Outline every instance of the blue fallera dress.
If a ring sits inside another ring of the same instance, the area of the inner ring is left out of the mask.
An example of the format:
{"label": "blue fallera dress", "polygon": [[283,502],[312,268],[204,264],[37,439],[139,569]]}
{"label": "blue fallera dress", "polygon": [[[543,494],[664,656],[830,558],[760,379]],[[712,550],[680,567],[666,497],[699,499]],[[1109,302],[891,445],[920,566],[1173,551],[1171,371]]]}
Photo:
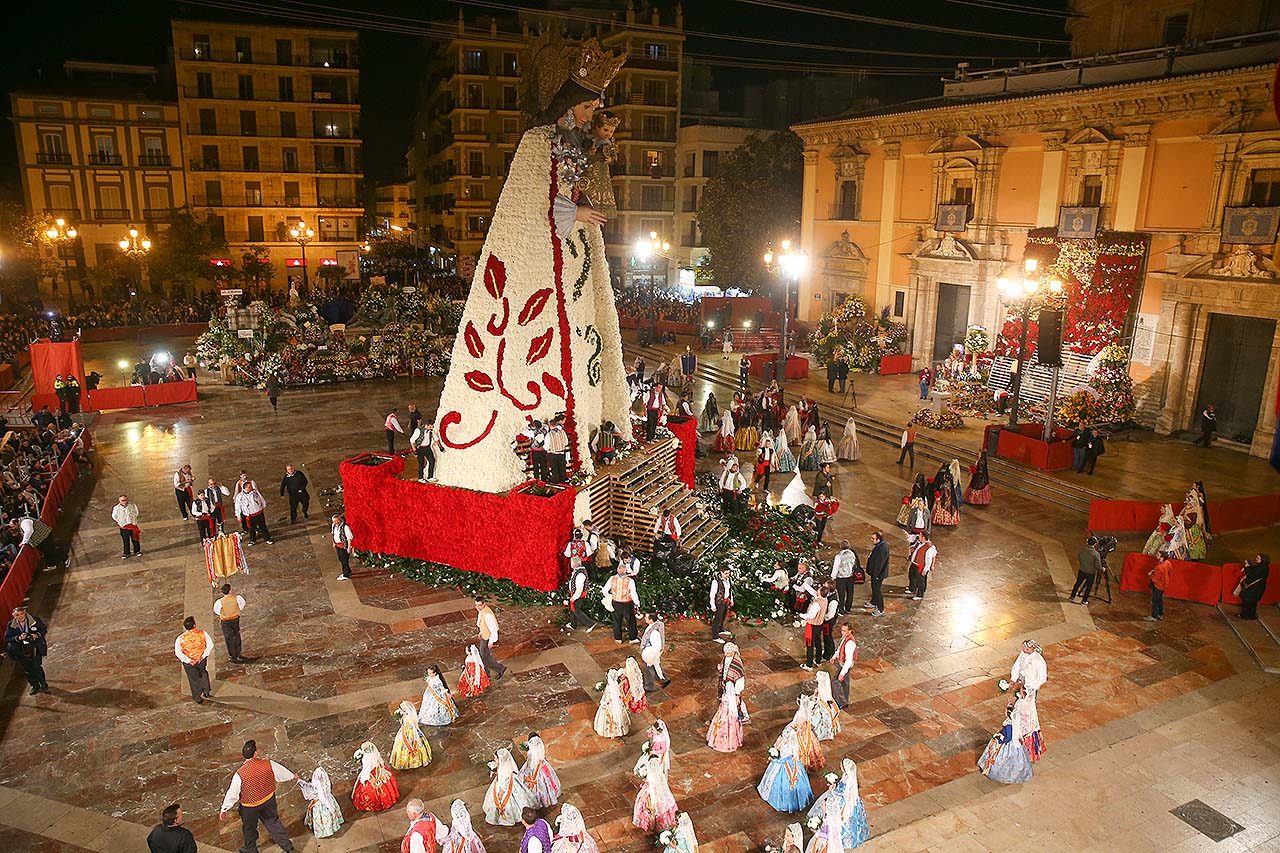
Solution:
{"label": "blue fallera dress", "polygon": [[1006,723],[1002,729],[992,737],[977,763],[981,772],[994,781],[1006,784],[1018,784],[1027,782],[1033,777],[1031,763],[1026,749],[1020,741],[1013,738],[1012,723]]}
{"label": "blue fallera dress", "polygon": [[[854,848],[866,842],[870,836],[865,807],[861,797],[855,794],[856,801],[849,817],[842,827],[842,842],[844,849]],[[825,815],[825,804],[828,797],[835,796],[842,798],[846,796],[845,792],[847,788],[846,782],[842,779],[820,796],[809,809],[808,816],[822,819]]]}
{"label": "blue fallera dress", "polygon": [[791,748],[784,748],[778,758],[772,758],[757,788],[759,795],[777,811],[787,813],[800,811],[807,807],[813,799],[813,795],[806,770],[796,753],[794,734],[790,739]]}

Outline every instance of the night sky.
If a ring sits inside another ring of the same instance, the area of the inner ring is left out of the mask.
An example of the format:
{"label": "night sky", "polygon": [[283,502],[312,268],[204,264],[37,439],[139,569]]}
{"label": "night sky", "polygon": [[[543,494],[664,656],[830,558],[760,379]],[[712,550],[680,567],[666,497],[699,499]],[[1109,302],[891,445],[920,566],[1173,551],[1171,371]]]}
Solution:
{"label": "night sky", "polygon": [[[806,47],[771,45],[689,35],[685,50],[711,66],[717,85],[729,87],[832,67],[889,67],[914,73],[870,76],[866,91],[886,102],[928,97],[941,91],[937,79],[964,58],[975,68],[1011,65],[1019,58],[1054,58],[1066,55],[1064,18],[1067,0],[918,0],[910,5],[888,0],[687,0],[684,5],[686,31],[793,42]],[[0,87],[4,92],[41,76],[61,77],[61,62],[70,59],[161,65],[168,59],[170,17],[219,18],[261,8],[281,13],[269,22],[321,23],[321,15],[361,31],[361,94],[366,166],[372,179],[396,177],[410,139],[415,93],[427,56],[428,20],[453,23],[460,5],[471,21],[476,15],[503,14],[503,7],[572,9],[572,14],[591,14],[604,8],[625,8],[625,0],[555,0],[479,3],[328,0],[324,2],[210,0],[236,11],[168,0],[64,0],[56,4],[8,3],[5,11],[6,53],[0,67]],[[801,12],[801,7],[912,22],[928,26],[1030,37],[1041,41],[1016,41],[894,27]],[[0,198],[21,199],[12,126],[0,131]],[[847,51],[857,47],[933,56],[871,55]],[[668,21],[675,2],[658,4]],[[840,50],[820,50],[816,45],[837,46]],[[2,104],[8,118],[9,99]]]}

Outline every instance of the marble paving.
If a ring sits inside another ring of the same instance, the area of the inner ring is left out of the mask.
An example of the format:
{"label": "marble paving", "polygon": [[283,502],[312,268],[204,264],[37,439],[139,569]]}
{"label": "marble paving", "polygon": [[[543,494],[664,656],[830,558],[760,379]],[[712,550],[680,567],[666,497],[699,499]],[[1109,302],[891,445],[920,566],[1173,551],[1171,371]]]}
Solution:
{"label": "marble paving", "polygon": [[[0,850],[136,850],[166,804],[181,801],[202,850],[235,850],[240,844],[238,820],[218,823],[217,810],[245,738],[300,774],[325,765],[348,821],[339,836],[318,844],[302,824],[305,803],[292,785],[281,786],[281,811],[298,850],[397,851],[404,812],[358,813],[351,807],[352,751],[367,737],[388,753],[397,725],[390,712],[403,698],[418,702],[426,665],[439,662],[453,684],[475,624],[469,600],[371,568],[356,568],[354,583],[337,582],[321,490],[336,485],[339,459],[381,446],[385,408],[415,400],[430,410],[438,382],[397,380],[285,392],[275,416],[260,393],[210,386],[199,403],[99,417],[97,476],[86,488],[69,571],[40,576],[32,604],[50,622],[49,695],[29,697],[19,672],[6,664],[0,706]],[[902,540],[891,523],[907,481],[887,447],[863,441],[864,460],[838,467],[841,513],[828,527],[829,542],[848,537],[863,554],[871,530],[887,530],[895,550],[887,617],[851,616],[861,647],[852,704],[835,741],[824,744],[829,768],[855,758],[877,850],[1053,849],[1201,849],[1209,840],[1168,811],[1197,798],[1246,828],[1213,849],[1276,849],[1280,844],[1280,742],[1272,715],[1280,687],[1254,669],[1215,610],[1172,602],[1162,624],[1142,622],[1148,599],[1127,593],[1087,609],[1066,601],[1084,518],[1001,493],[992,507],[967,509],[958,529],[937,531],[940,564],[923,602],[906,600]],[[427,768],[396,773],[403,799],[419,795],[440,815],[461,796],[491,852],[516,849],[519,832],[485,825],[479,813],[491,752],[537,732],[603,851],[651,851],[656,845],[629,822],[638,782],[629,774],[648,722],[661,716],[673,732],[673,793],[696,825],[703,852],[760,850],[789,823],[755,795],[767,748],[791,715],[797,694],[813,687],[797,630],[730,625],[746,659],[751,720],[742,750],[724,757],[704,745],[719,650],[696,621],[670,625],[666,667],[673,680],[621,741],[604,741],[592,732],[597,680],[633,652],[606,632],[572,636],[560,629],[558,608],[502,608],[499,654],[512,671],[481,698],[459,701],[463,717],[451,728],[426,731],[435,758]],[[178,516],[169,483],[173,469],[185,463],[229,483],[247,469],[264,491],[275,544],[250,548],[251,574],[233,582],[249,602],[242,621],[247,665],[227,664],[193,527]],[[995,687],[1027,635],[1043,643],[1051,677],[1039,704],[1048,751],[1031,783],[1011,790],[977,775],[973,760],[1001,720],[1005,701]],[[193,705],[171,648],[187,613],[215,633],[214,700]],[[144,556],[122,562],[108,509],[122,491],[141,506]],[[286,461],[304,470],[312,481],[311,518],[291,526],[277,485]]]}

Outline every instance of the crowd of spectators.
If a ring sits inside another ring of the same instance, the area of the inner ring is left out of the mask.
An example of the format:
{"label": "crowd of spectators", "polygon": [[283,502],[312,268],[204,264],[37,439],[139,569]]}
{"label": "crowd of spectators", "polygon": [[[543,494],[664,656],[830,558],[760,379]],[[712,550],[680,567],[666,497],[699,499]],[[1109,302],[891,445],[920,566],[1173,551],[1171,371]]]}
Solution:
{"label": "crowd of spectators", "polygon": [[694,324],[698,323],[700,318],[700,300],[695,299],[691,303],[665,294],[643,291],[615,292],[615,301],[619,314],[639,320],[667,321]]}
{"label": "crowd of spectators", "polygon": [[[15,523],[24,518],[38,519],[50,484],[68,454],[74,454],[78,462],[91,464],[80,437],[83,428],[64,417],[60,420],[47,406],[32,417],[37,429],[5,433],[3,443],[0,447],[0,572],[0,579],[7,573],[23,541],[23,529]],[[0,431],[4,430],[0,417]]]}
{"label": "crowd of spectators", "polygon": [[126,326],[145,326],[206,322],[219,300],[215,293],[210,292],[197,295],[190,299],[175,301],[146,301],[131,299],[109,304],[84,306],[63,315],[62,324],[65,330]]}

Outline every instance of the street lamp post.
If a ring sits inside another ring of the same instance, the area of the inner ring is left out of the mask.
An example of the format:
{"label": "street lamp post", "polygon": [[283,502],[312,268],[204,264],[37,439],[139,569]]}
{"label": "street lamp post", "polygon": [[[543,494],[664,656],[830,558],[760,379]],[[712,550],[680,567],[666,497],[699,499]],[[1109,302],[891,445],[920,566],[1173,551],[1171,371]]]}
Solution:
{"label": "street lamp post", "polygon": [[306,225],[304,221],[300,221],[289,230],[292,239],[299,244],[300,248],[303,273],[303,282],[304,290],[309,290],[309,281],[305,251],[306,245],[314,239],[315,233],[313,229]]}
{"label": "street lamp post", "polygon": [[[1040,294],[1039,262],[1033,258],[1025,258],[1024,263],[1024,274],[1019,281],[1003,276],[997,278],[997,288],[1007,303],[1017,306],[1020,325],[1019,340],[1016,356],[1017,369],[1013,377],[1012,406],[1009,418],[1009,428],[1016,430],[1018,422],[1023,376],[1026,369],[1026,352],[1029,321],[1033,310],[1040,308],[1045,300],[1056,298],[1061,294],[1063,282],[1055,277],[1048,282],[1048,295]],[[1051,412],[1045,423],[1052,419]]]}
{"label": "street lamp post", "polygon": [[648,238],[637,240],[634,250],[635,258],[649,267],[649,282],[651,299],[656,295],[656,285],[654,281],[654,272],[653,267],[657,258],[662,258],[665,264],[671,245],[669,241],[659,239],[657,231],[650,231]]}
{"label": "street lamp post", "polygon": [[782,252],[775,254],[771,244],[763,256],[764,265],[768,271],[781,277],[784,288],[784,306],[778,364],[775,370],[775,377],[780,383],[785,382],[789,333],[790,299],[792,286],[796,283],[807,267],[809,257],[803,252],[792,249],[790,239],[783,239],[780,244]]}
{"label": "street lamp post", "polygon": [[77,236],[77,229],[62,218],[57,218],[52,226],[47,229],[45,233],[46,238],[53,244],[64,263],[64,281],[66,285],[68,294],[68,310],[75,311],[73,292],[69,274],[70,264],[70,257],[67,253]]}
{"label": "street lamp post", "polygon": [[138,291],[142,290],[144,271],[144,260],[152,245],[151,241],[135,227],[131,226],[126,237],[121,239],[118,244],[122,251],[138,263]]}

